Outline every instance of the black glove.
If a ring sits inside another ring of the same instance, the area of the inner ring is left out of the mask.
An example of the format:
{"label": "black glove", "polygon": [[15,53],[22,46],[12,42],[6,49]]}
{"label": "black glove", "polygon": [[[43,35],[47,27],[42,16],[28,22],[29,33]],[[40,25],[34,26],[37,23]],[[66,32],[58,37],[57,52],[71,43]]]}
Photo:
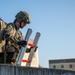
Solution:
{"label": "black glove", "polygon": [[5,34],[5,38],[8,38],[10,35],[11,34]]}
{"label": "black glove", "polygon": [[23,46],[24,48],[27,43],[27,41],[23,40],[22,41],[18,41],[18,43],[16,44]]}

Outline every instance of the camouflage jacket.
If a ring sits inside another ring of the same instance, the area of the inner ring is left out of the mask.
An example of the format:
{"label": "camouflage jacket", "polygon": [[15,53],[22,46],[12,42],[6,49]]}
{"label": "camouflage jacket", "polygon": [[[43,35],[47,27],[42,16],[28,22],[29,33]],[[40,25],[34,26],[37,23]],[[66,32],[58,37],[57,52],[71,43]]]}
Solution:
{"label": "camouflage jacket", "polygon": [[12,23],[10,23],[6,26],[4,34],[4,39],[6,34],[10,34],[10,37],[6,39],[7,41],[6,49],[9,53],[10,52],[12,51],[7,49],[10,48],[12,46],[17,50],[19,50],[20,47],[16,42],[23,40],[23,38],[22,34],[20,30],[16,29],[15,25]]}

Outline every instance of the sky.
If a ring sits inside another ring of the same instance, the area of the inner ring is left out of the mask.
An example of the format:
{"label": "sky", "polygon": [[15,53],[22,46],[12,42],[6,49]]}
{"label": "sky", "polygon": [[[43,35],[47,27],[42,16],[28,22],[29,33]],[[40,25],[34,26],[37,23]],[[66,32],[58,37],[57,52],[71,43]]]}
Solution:
{"label": "sky", "polygon": [[75,0],[0,0],[0,16],[5,22],[10,23],[8,22],[13,22],[15,18],[15,15],[20,11],[25,11],[29,13],[30,15],[31,20],[31,24],[26,26],[25,28],[21,29],[22,32],[25,37],[25,34],[28,28],[30,28],[34,31],[33,32],[31,36],[32,39],[34,39],[36,32],[40,32],[41,34],[41,36],[38,43],[39,61],[40,66],[45,67],[49,67],[49,60],[64,59],[68,59],[75,58]]}

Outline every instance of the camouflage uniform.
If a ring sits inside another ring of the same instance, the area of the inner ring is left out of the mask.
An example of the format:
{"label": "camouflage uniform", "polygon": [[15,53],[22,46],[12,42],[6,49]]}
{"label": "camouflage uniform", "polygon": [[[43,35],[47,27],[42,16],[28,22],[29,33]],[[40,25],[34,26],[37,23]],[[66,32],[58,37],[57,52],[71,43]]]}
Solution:
{"label": "camouflage uniform", "polygon": [[[15,57],[17,57],[17,55],[20,49],[20,46],[16,43],[19,41],[24,40],[21,32],[17,29],[13,23],[9,23],[11,24],[8,24],[6,28],[5,28],[4,39],[6,34],[10,34],[10,38],[9,36],[6,40],[6,50],[5,48],[6,52],[10,53],[8,52],[10,52],[12,56],[9,56],[8,54],[7,61],[9,61],[10,59],[10,61],[15,58]],[[15,56],[14,52],[15,54],[16,52],[16,56]],[[14,57],[13,55],[14,54]],[[9,59],[9,57],[10,57],[10,58]],[[13,59],[11,59],[11,58],[12,58]]]}

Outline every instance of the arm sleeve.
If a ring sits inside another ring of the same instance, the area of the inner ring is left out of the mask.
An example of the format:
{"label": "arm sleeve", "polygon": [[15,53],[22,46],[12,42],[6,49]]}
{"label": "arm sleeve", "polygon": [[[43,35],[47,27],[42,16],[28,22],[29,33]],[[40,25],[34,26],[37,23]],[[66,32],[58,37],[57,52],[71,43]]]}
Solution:
{"label": "arm sleeve", "polygon": [[12,36],[13,32],[13,26],[11,25],[7,25],[4,31],[4,37],[5,39],[5,35],[8,34],[11,36]]}
{"label": "arm sleeve", "polygon": [[18,41],[24,40],[23,36],[21,31],[18,30],[15,35],[14,38],[17,42]]}

